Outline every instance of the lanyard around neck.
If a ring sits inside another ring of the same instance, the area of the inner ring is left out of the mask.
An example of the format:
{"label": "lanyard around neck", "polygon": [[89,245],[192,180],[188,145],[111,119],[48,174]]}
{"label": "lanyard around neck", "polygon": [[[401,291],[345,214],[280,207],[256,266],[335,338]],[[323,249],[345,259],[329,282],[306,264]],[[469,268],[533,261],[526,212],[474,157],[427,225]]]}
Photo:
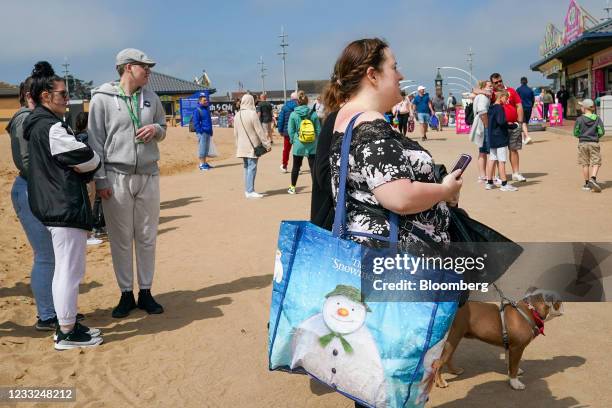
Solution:
{"label": "lanyard around neck", "polygon": [[123,88],[119,85],[119,94],[125,102],[131,119],[136,129],[142,128],[139,113],[139,92],[134,92],[131,96],[131,105],[128,101],[128,97],[125,92]]}

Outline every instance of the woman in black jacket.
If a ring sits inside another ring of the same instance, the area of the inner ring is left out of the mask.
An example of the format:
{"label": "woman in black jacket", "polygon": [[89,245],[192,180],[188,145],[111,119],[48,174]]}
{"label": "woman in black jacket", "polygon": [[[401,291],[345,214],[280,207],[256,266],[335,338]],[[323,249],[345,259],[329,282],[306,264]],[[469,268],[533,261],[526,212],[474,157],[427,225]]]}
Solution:
{"label": "woman in black jacket", "polygon": [[28,141],[29,161],[28,198],[32,213],[50,230],[55,256],[55,266],[52,286],[53,298],[58,324],[54,338],[56,350],[95,346],[101,343],[100,330],[84,326],[76,321],[78,288],[85,271],[87,231],[91,230],[93,218],[86,188],[86,184],[100,165],[100,159],[89,146],[77,140],[71,129],[62,119],[68,100],[68,93],[63,79],[57,76],[48,62],[39,62],[34,66],[30,94],[36,106],[24,123],[24,138]]}

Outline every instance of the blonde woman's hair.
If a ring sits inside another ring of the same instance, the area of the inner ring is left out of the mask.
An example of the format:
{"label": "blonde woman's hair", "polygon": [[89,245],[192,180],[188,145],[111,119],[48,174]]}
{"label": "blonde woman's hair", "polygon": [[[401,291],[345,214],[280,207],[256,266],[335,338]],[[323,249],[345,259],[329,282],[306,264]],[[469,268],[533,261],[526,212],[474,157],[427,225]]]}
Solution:
{"label": "blonde woman's hair", "polygon": [[499,90],[501,91],[496,91],[495,94],[496,99],[498,99],[504,96],[509,97],[509,94],[507,90]]}

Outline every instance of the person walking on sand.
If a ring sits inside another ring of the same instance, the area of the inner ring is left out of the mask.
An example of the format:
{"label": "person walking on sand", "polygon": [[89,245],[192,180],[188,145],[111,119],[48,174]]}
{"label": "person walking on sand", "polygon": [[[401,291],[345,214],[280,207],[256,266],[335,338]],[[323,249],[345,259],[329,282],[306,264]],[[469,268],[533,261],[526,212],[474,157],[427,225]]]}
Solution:
{"label": "person walking on sand", "polygon": [[412,103],[415,110],[417,114],[417,119],[421,126],[422,130],[422,141],[427,141],[427,135],[428,125],[432,115],[434,115],[434,112],[431,100],[428,93],[425,92],[426,88],[420,84],[417,89],[417,94],[414,98]]}
{"label": "person walking on sand", "polygon": [[234,133],[237,150],[236,157],[243,159],[245,187],[245,197],[248,199],[261,199],[263,195],[255,191],[255,181],[257,170],[258,158],[255,154],[255,146],[263,145],[269,152],[271,149],[271,145],[260,122],[258,115],[255,109],[255,105],[253,96],[249,94],[245,94],[241,100],[240,110],[236,115],[234,122]]}
{"label": "person walking on sand", "polygon": [[[88,130],[90,144],[102,159],[102,165],[95,175],[97,193],[102,198],[114,269],[121,295],[119,302],[112,312],[114,318],[125,318],[136,306],[150,314],[164,313],[163,307],[155,301],[151,293],[155,268],[155,253],[160,207],[159,168],[159,152],[158,143],[166,137],[165,111],[159,97],[145,86],[148,82],[151,69],[156,63],[140,50],[129,48],[119,52],[116,57],[116,67],[120,81],[107,83],[92,91]],[[137,303],[133,293],[133,266],[134,250],[136,255],[136,266],[139,291]]]}
{"label": "person walking on sand", "polygon": [[296,186],[299,174],[304,157],[307,157],[311,174],[313,170],[318,138],[320,131],[320,122],[314,107],[311,110],[308,106],[308,98],[304,91],[298,91],[298,105],[290,115],[288,127],[288,131],[293,149],[293,165],[291,173],[291,183],[287,193],[292,194],[296,194]]}
{"label": "person walking on sand", "polygon": [[578,162],[582,169],[582,173],[584,181],[583,190],[599,193],[602,189],[601,185],[597,182],[597,177],[598,171],[602,163],[599,140],[605,133],[604,129],[604,125],[600,117],[595,114],[595,106],[593,100],[589,99],[585,99],[580,104],[584,113],[576,120],[573,135],[579,139],[578,148]]}

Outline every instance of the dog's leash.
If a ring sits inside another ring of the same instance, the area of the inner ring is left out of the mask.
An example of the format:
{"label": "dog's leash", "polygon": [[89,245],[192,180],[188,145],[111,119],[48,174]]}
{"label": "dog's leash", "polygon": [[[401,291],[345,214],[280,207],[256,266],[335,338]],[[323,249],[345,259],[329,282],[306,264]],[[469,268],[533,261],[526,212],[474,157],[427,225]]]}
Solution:
{"label": "dog's leash", "polygon": [[517,302],[505,296],[495,283],[491,284],[498,293],[501,299],[499,308],[502,326],[502,338],[504,347],[507,351],[509,348],[509,338],[507,328],[505,322],[505,315],[504,311],[505,307],[509,305],[519,312],[523,317],[530,325],[532,329],[533,335],[535,338],[541,332],[539,327],[530,319],[528,315],[519,308]]}

